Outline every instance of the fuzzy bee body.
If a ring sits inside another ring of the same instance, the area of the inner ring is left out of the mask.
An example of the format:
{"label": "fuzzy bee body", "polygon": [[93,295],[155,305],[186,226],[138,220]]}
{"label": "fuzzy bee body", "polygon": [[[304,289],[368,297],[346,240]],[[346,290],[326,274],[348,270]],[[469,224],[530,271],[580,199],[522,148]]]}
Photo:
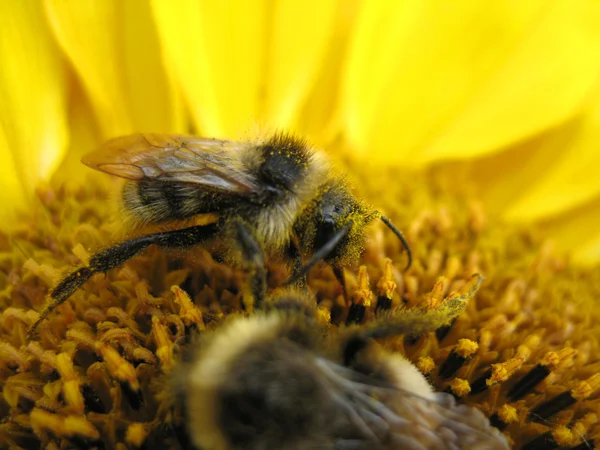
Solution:
{"label": "fuzzy bee body", "polygon": [[136,225],[158,224],[170,221],[188,219],[197,215],[217,213],[221,217],[242,217],[255,227],[257,238],[266,247],[279,249],[288,243],[297,218],[323,187],[328,175],[327,163],[321,155],[301,140],[285,135],[276,135],[269,140],[259,143],[245,143],[196,138],[192,136],[139,134],[115,139],[96,152],[87,156],[83,162],[92,167],[128,179],[123,188],[123,208],[129,221]]}
{"label": "fuzzy bee body", "polygon": [[[343,328],[330,327],[318,323],[314,298],[305,290],[289,289],[267,299],[264,290],[264,271],[259,270],[264,259],[248,228],[238,223],[238,240],[245,260],[256,266],[251,281],[259,310],[250,317],[236,316],[192,345],[190,361],[180,363],[172,378],[174,408],[183,411],[191,441],[196,448],[205,450],[330,449],[448,450],[461,449],[503,450],[509,448],[505,438],[479,410],[465,405],[457,405],[449,394],[435,393],[423,375],[406,358],[383,350],[372,338],[424,332],[451,322],[466,306],[465,298],[455,297],[447,312],[432,310],[427,314],[390,311],[367,326]],[[467,296],[472,295],[482,281],[480,276],[475,286]]]}
{"label": "fuzzy bee body", "polygon": [[233,321],[217,332],[195,360],[179,374],[179,399],[187,413],[188,431],[195,446],[203,450],[334,449],[429,449],[434,450],[467,449],[508,450],[505,440],[480,411],[465,405],[457,405],[449,394],[435,393],[415,367],[402,357],[382,351],[367,355],[370,365],[361,365],[361,372],[354,367],[344,367],[331,351],[327,351],[323,339],[315,335],[314,323],[281,311]]}
{"label": "fuzzy bee body", "polygon": [[113,139],[82,159],[87,166],[126,179],[122,194],[122,208],[132,228],[181,221],[207,215],[211,219],[208,224],[187,226],[134,238],[103,250],[91,257],[89,266],[81,268],[66,276],[51,292],[51,302],[32,326],[31,331],[57,306],[63,302],[95,273],[109,271],[152,244],[165,248],[182,248],[205,244],[218,240],[227,243],[231,232],[231,223],[240,218],[250,227],[259,245],[271,256],[276,256],[294,265],[294,275],[288,282],[304,277],[310,268],[321,259],[333,265],[343,286],[342,267],[356,261],[362,250],[365,238],[365,226],[378,216],[398,236],[407,250],[409,267],[411,260],[410,250],[403,236],[384,216],[366,206],[351,193],[342,177],[333,176],[323,155],[298,138],[284,134],[277,134],[263,141],[250,143],[216,140],[176,134],[137,134]]}

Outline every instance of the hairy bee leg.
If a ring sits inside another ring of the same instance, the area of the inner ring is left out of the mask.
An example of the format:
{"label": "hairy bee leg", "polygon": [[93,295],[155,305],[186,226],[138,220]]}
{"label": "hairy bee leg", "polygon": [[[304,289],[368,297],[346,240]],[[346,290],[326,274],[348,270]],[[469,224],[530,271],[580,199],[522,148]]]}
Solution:
{"label": "hairy bee leg", "polygon": [[64,302],[93,275],[100,272],[105,272],[123,263],[145,248],[153,244],[166,248],[187,247],[195,245],[214,237],[219,228],[219,224],[216,223],[204,226],[194,226],[179,230],[157,233],[129,240],[95,254],[91,257],[89,265],[73,272],[64,278],[50,293],[51,303],[41,312],[39,317],[30,328],[30,335],[34,332],[39,324],[57,307]]}
{"label": "hairy bee leg", "polygon": [[265,260],[263,251],[261,247],[253,236],[249,228],[241,221],[235,221],[237,242],[239,243],[245,262],[252,266],[251,294],[254,300],[254,309],[262,309],[266,296],[267,287],[266,286],[266,279]]}
{"label": "hairy bee leg", "polygon": [[448,325],[465,310],[469,300],[479,288],[484,278],[478,274],[474,274],[471,280],[467,285],[465,291],[453,295],[436,308],[430,309],[425,309],[403,310],[399,313],[390,310],[380,315],[373,321],[364,327],[361,331],[367,336],[373,338],[384,338],[402,334],[413,336],[422,334],[433,331]]}
{"label": "hairy bee leg", "polygon": [[450,297],[440,306],[434,309],[416,309],[402,310],[398,312],[391,310],[378,315],[374,320],[351,333],[344,344],[342,352],[345,365],[350,365],[359,353],[368,343],[371,339],[386,338],[400,335],[415,336],[434,331],[450,324],[466,309],[469,300],[479,288],[483,280],[482,275],[474,274],[465,291]]}

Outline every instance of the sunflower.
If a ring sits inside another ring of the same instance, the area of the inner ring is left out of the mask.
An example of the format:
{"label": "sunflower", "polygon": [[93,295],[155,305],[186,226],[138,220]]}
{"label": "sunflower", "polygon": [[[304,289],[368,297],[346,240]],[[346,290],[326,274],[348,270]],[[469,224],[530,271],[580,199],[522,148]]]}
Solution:
{"label": "sunflower", "polygon": [[[598,155],[600,72],[600,2],[588,0],[481,2],[393,1],[217,2],[194,0],[20,1],[0,0],[0,101],[0,199],[3,203],[0,242],[0,366],[2,377],[0,443],[17,448],[43,444],[51,448],[83,443],[126,448],[170,441],[168,414],[155,383],[170,370],[174,349],[194,316],[196,328],[217,327],[224,316],[241,308],[240,272],[213,260],[209,253],[171,258],[152,250],[104,276],[99,274],[49,318],[38,339],[28,340],[27,329],[44,305],[48,289],[75,265],[85,264],[94,250],[114,240],[108,181],[82,169],[78,159],[105,139],[138,131],[185,132],[228,139],[245,138],[259,130],[288,130],[306,136],[349,170],[356,191],[402,225],[415,252],[414,268],[404,273],[402,249],[381,229],[373,226],[358,280],[347,270],[350,292],[366,290],[395,307],[430,307],[462,289],[473,272],[485,274],[484,285],[452,327],[415,340],[394,339],[383,344],[407,355],[438,389],[482,410],[518,449],[594,446],[598,428],[600,374],[597,301],[600,287],[599,177],[592,175]],[[316,268],[309,282],[323,307],[343,316],[345,305],[329,268]]]}

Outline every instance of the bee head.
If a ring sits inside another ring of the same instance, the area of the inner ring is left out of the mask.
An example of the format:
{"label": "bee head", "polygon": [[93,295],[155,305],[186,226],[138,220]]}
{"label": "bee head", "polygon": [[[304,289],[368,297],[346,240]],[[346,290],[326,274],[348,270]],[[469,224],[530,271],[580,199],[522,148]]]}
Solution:
{"label": "bee head", "polygon": [[406,270],[411,266],[412,256],[409,245],[400,231],[394,226],[390,220],[379,212],[370,208],[356,198],[349,190],[342,179],[324,184],[312,203],[301,214],[294,227],[294,231],[297,236],[300,252],[311,259],[295,273],[285,284],[290,285],[307,274],[310,269],[320,260],[324,260],[336,268],[350,265],[358,259],[363,252],[365,239],[365,226],[378,217],[399,239],[407,252],[408,260]]}
{"label": "bee head", "polygon": [[299,238],[301,250],[312,256],[319,256],[330,264],[339,265],[349,264],[357,259],[362,252],[364,243],[364,227],[376,217],[376,213],[360,202],[356,198],[342,181],[338,180],[322,187],[320,194],[309,208],[303,214],[296,227],[296,233]]}

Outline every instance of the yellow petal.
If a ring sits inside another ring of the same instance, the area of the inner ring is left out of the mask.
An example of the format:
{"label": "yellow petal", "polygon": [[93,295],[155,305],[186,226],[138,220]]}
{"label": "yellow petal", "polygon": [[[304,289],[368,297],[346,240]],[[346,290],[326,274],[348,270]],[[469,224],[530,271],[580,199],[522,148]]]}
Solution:
{"label": "yellow petal", "polygon": [[182,128],[180,107],[175,89],[162,65],[159,46],[148,2],[141,0],[130,0],[123,2],[116,0],[95,1],[91,0],[72,1],[64,0],[45,0],[49,20],[59,43],[72,62],[92,102],[104,137],[124,134],[136,130],[176,131]]}
{"label": "yellow petal", "polygon": [[150,131],[184,131],[187,127],[187,118],[184,113],[184,108],[182,99],[172,75],[164,67],[157,30],[151,10],[151,6],[147,0],[117,1],[123,8],[122,47],[125,91],[130,102],[129,106],[135,130]]}
{"label": "yellow petal", "polygon": [[259,103],[265,66],[266,0],[221,2],[211,1],[182,0],[171,2],[154,0],[152,4],[155,18],[163,46],[166,60],[171,67],[186,97],[195,125],[206,135],[237,137],[258,119]]}
{"label": "yellow petal", "polygon": [[600,72],[600,3],[592,0],[548,2],[544,0],[535,1],[475,2],[464,0],[449,3],[432,0],[415,2],[365,2],[356,31],[344,86],[345,106],[345,126],[351,142],[362,151],[375,151],[390,159],[390,152],[402,163],[419,165],[441,158],[458,158],[489,153],[560,123],[576,113]]}
{"label": "yellow petal", "polygon": [[341,90],[339,87],[348,50],[349,37],[353,30],[358,8],[358,1],[344,1],[339,4],[336,12],[328,47],[312,86],[296,115],[296,120],[292,128],[305,135],[315,144],[327,147],[331,146],[333,141],[337,139],[342,129],[342,118],[339,106]]}
{"label": "yellow petal", "polygon": [[1,0],[0,5],[0,16],[4,18],[0,33],[0,101],[3,110],[0,116],[0,127],[2,135],[2,163],[0,176],[3,180],[3,188],[11,186],[14,192],[3,192],[3,198],[22,199],[23,189],[30,192],[38,180],[48,178],[62,158],[68,141],[66,123],[65,96],[66,84],[63,61],[54,43],[45,20],[41,4],[34,1],[15,2],[8,0]]}
{"label": "yellow petal", "polygon": [[581,206],[543,223],[541,227],[557,244],[557,248],[562,251],[569,252],[575,261],[586,264],[597,264],[600,259],[600,219],[600,196]]}
{"label": "yellow petal", "polygon": [[[271,126],[288,129],[292,123],[303,118],[298,116],[298,110],[314,83],[323,64],[333,36],[336,13],[340,14],[338,2],[333,0],[310,0],[305,2],[283,1],[276,2],[269,16],[269,21],[272,25],[267,41],[266,78],[264,87],[266,93],[265,104],[265,121]],[[326,102],[323,97],[320,102]]]}
{"label": "yellow petal", "polygon": [[0,229],[4,229],[9,225],[16,207],[24,203],[26,199],[24,194],[25,190],[21,180],[18,175],[19,171],[17,169],[13,155],[9,147],[7,138],[1,126],[0,127],[0,166],[2,169],[0,173],[0,201],[3,206],[0,210]]}
{"label": "yellow petal", "polygon": [[600,194],[600,178],[596,174],[596,170],[600,165],[600,84],[591,99],[589,106],[577,120],[550,133],[543,139],[541,148],[536,152],[544,154],[548,161],[544,170],[534,164],[528,166],[531,173],[532,183],[509,206],[504,215],[507,219],[516,220],[531,221],[558,214],[590,201]]}
{"label": "yellow petal", "polygon": [[94,113],[89,99],[85,94],[82,87],[78,83],[74,83],[70,99],[69,122],[71,126],[71,134],[70,144],[66,155],[62,162],[53,175],[52,180],[58,185],[65,183],[75,183],[81,184],[82,180],[87,180],[91,177],[98,176],[105,178],[104,174],[93,170],[83,165],[81,161],[82,156],[97,148],[102,139],[98,126],[94,119]]}

